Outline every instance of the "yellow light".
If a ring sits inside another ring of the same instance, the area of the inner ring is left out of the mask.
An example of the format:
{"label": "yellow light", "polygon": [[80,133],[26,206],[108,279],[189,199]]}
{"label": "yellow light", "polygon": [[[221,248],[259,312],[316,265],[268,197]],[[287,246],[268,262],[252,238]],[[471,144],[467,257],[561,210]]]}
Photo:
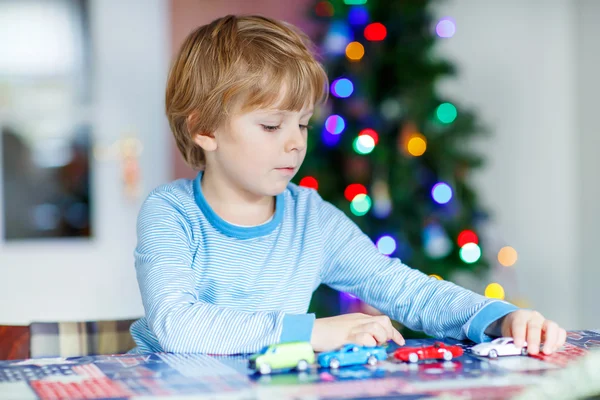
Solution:
{"label": "yellow light", "polygon": [[359,61],[364,55],[364,51],[365,53],[364,47],[361,43],[357,42],[352,42],[347,45],[346,50],[346,54],[347,58],[353,61]]}
{"label": "yellow light", "polygon": [[499,299],[502,300],[505,298],[505,294],[504,289],[500,284],[496,283],[491,283],[486,287],[485,292],[485,296],[489,298]]}
{"label": "yellow light", "polygon": [[429,276],[434,278],[438,280],[442,280],[444,279],[440,276],[436,274],[430,274]]}
{"label": "yellow light", "polygon": [[425,137],[420,134],[414,134],[409,140],[407,145],[407,149],[410,154],[415,157],[423,155],[425,152],[427,147],[427,143]]}
{"label": "yellow light", "polygon": [[501,248],[498,254],[498,260],[500,264],[506,267],[508,267],[513,266],[516,262],[518,258],[518,257],[517,253],[515,249],[509,246],[508,246]]}

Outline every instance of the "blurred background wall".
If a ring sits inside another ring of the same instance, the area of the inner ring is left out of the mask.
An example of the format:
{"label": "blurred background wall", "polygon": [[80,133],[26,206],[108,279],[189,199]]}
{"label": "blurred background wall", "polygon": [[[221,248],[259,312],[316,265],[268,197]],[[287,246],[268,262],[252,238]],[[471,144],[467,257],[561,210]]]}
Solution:
{"label": "blurred background wall", "polygon": [[[600,79],[596,73],[600,59],[600,48],[593,38],[596,32],[594,15],[600,15],[600,4],[592,0],[528,0],[524,1],[457,0],[440,3],[436,12],[453,18],[458,30],[452,39],[441,42],[439,50],[459,66],[459,79],[443,82],[441,89],[474,108],[494,135],[475,144],[487,158],[487,166],[475,176],[476,186],[485,204],[493,211],[493,223],[488,227],[489,235],[500,244],[509,244],[518,251],[515,286],[527,304],[570,329],[600,327],[600,314],[595,308],[596,282],[600,282],[600,270],[595,255],[596,242],[600,241],[600,210],[595,201],[600,193],[600,162],[596,154],[597,147],[595,98],[600,88]],[[135,317],[143,314],[133,264],[136,216],[142,201],[152,188],[174,178],[194,175],[180,161],[164,117],[163,98],[169,60],[190,30],[228,13],[258,13],[290,21],[310,33],[315,29],[305,10],[313,3],[309,0],[275,1],[160,0],[112,2],[89,0],[92,98],[86,109],[90,116],[94,150],[91,159],[92,234],[90,238],[55,238],[0,242],[0,324],[26,324],[35,320],[113,319]],[[133,142],[136,149],[133,157],[139,164],[139,180],[127,183],[128,151],[119,151]],[[0,124],[24,112],[0,104]],[[0,49],[12,38],[0,36]]]}

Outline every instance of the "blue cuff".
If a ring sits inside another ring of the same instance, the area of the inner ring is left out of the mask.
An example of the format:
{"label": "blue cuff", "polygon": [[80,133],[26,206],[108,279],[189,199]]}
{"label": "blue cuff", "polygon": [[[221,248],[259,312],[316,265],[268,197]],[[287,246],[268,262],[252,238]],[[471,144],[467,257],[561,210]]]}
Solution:
{"label": "blue cuff", "polygon": [[294,342],[299,341],[306,342],[310,342],[315,318],[315,314],[285,314],[283,320],[283,327],[279,342],[281,343],[288,342]]}
{"label": "blue cuff", "polygon": [[518,307],[505,301],[495,301],[486,305],[473,316],[468,324],[466,335],[471,341],[478,343],[487,342],[493,339],[484,333],[488,326],[497,320],[514,311],[518,310]]}

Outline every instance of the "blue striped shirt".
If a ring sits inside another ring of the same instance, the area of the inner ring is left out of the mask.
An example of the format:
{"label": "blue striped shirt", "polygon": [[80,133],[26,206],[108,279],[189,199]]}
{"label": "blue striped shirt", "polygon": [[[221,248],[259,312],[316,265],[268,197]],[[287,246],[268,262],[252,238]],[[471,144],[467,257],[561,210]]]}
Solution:
{"label": "blue striped shirt", "polygon": [[138,242],[135,252],[135,264],[145,315],[131,326],[131,333],[136,343],[135,353],[168,352],[220,354],[252,353],[269,344],[297,340],[310,341],[315,316],[307,312],[312,293],[321,283],[357,297],[413,330],[420,330],[435,337],[468,338],[476,342],[490,340],[485,331],[490,324],[517,308],[507,302],[489,299],[446,281],[439,281],[405,265],[399,259],[382,255],[367,236],[341,211],[322,199],[315,190],[299,187],[290,183],[285,191],[277,196],[274,216],[268,223],[252,227],[242,227],[228,223],[213,211],[202,195],[201,173],[193,180],[181,179],[155,189],[144,202],[138,218]]}

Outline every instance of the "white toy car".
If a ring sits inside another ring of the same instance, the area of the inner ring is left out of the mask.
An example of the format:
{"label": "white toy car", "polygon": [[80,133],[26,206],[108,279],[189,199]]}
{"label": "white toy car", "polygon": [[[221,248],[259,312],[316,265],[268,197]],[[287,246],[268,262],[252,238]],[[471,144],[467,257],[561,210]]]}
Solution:
{"label": "white toy car", "polygon": [[491,358],[495,358],[499,356],[522,355],[527,355],[527,344],[525,343],[523,348],[518,348],[514,343],[513,337],[501,337],[489,342],[476,345],[471,348],[472,353],[479,356],[486,356]]}

